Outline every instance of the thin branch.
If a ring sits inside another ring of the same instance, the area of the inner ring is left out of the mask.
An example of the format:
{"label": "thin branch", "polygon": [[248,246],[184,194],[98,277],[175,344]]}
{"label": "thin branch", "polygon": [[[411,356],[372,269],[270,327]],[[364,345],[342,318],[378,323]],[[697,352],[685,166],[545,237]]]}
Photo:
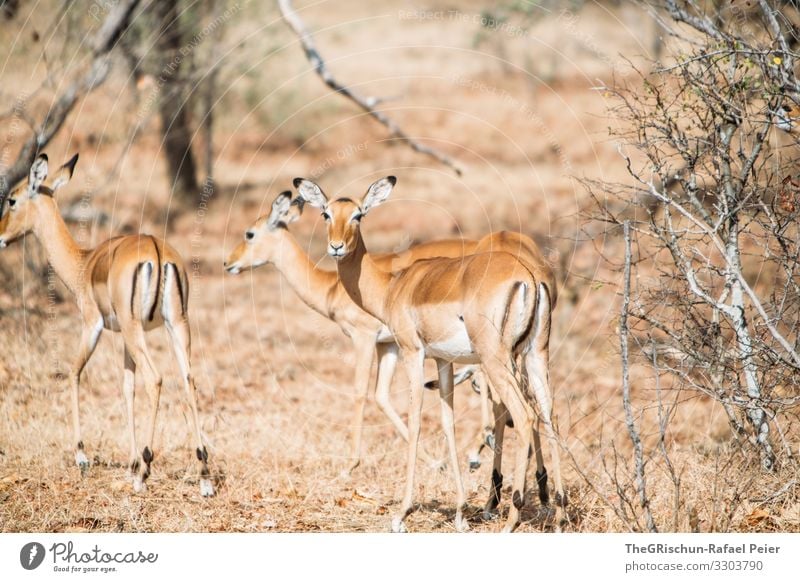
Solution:
{"label": "thin branch", "polygon": [[312,36],[293,8],[291,0],[278,0],[278,4],[284,20],[298,37],[307,58],[319,76],[331,89],[352,101],[389,130],[391,136],[407,143],[414,151],[431,157],[452,169],[459,176],[463,173],[454,160],[445,154],[433,148],[424,145],[408,135],[399,125],[384,113],[374,108],[380,103],[380,99],[372,96],[365,97],[354,93],[351,89],[337,81],[330,72],[316,47]]}
{"label": "thin branch", "polygon": [[634,451],[635,470],[637,491],[645,518],[646,526],[649,531],[654,533],[658,532],[650,507],[650,502],[647,495],[644,469],[643,448],[640,436],[634,422],[630,392],[628,352],[628,326],[627,322],[630,298],[631,261],[632,263],[630,223],[627,219],[624,224],[625,253],[623,303],[620,316],[619,329],[621,350],[623,397],[623,403],[628,430]]}

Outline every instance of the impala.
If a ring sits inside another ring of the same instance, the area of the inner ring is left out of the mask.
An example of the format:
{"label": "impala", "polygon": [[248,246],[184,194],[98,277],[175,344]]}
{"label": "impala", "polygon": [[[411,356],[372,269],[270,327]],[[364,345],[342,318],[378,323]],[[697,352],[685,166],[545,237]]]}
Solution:
{"label": "impala", "polygon": [[[126,405],[130,447],[130,469],[135,492],[144,492],[154,456],[153,441],[162,381],[153,363],[145,341],[145,332],[164,325],[167,329],[178,361],[186,394],[191,410],[200,474],[200,491],[202,496],[213,496],[214,490],[208,469],[208,454],[201,437],[196,399],[196,390],[190,363],[190,331],[188,319],[188,278],[182,259],[176,251],[164,241],[149,235],[131,235],[112,238],[91,250],[80,248],[71,235],[58,209],[53,195],[70,181],[78,158],[77,154],[56,172],[55,176],[48,184],[48,157],[42,153],[33,163],[28,179],[9,193],[0,223],[0,249],[28,233],[33,233],[44,249],[48,260],[59,277],[74,296],[81,315],[82,330],[78,354],[69,374],[74,435],[75,459],[83,474],[90,468],[81,434],[79,407],[80,376],[105,329],[121,332],[125,345],[123,391]],[[134,413],[135,373],[141,373],[150,403],[145,445],[139,454],[136,443]]]}
{"label": "impala", "polygon": [[[245,232],[244,239],[232,251],[224,264],[227,271],[234,274],[270,263],[274,265],[303,302],[316,312],[332,320],[352,342],[356,359],[355,366],[356,401],[353,419],[351,464],[344,473],[348,474],[359,466],[362,454],[362,439],[365,405],[370,387],[370,373],[376,350],[378,357],[378,372],[376,380],[375,398],[379,407],[390,420],[398,433],[404,440],[408,441],[408,429],[391,403],[390,390],[397,359],[397,347],[393,338],[383,324],[357,306],[340,284],[336,272],[318,268],[288,230],[288,225],[301,217],[303,202],[299,197],[293,201],[291,192],[282,192],[273,201],[270,213],[257,219]],[[479,243],[467,240],[444,240],[415,246],[403,252],[380,255],[375,259],[384,269],[404,268],[416,260],[439,256],[460,256],[473,250]],[[476,438],[476,445],[469,456],[471,468],[479,466],[479,453],[485,442],[493,443],[493,435],[485,429]],[[483,426],[488,425],[488,391],[481,389]],[[475,367],[466,367],[457,374],[456,384],[472,376]],[[437,384],[429,381],[428,388],[435,388]]]}
{"label": "impala", "polygon": [[[566,500],[561,480],[558,444],[552,421],[552,403],[548,374],[550,319],[555,297],[552,274],[543,259],[539,265],[504,251],[483,252],[456,259],[438,258],[415,262],[406,269],[393,272],[382,270],[367,251],[360,229],[361,218],[388,198],[397,180],[391,175],[372,184],[360,202],[344,197],[330,202],[317,183],[297,177],[294,184],[303,199],[321,210],[327,224],[328,254],[336,260],[339,277],[347,293],[360,306],[387,326],[396,340],[409,382],[409,441],[405,492],[399,512],[392,518],[392,531],[406,531],[405,520],[411,512],[422,403],[423,362],[427,356],[437,360],[442,420],[457,489],[456,530],[469,529],[463,514],[466,500],[456,452],[453,410],[453,363],[480,364],[492,388],[495,416],[495,459],[490,496],[485,508],[489,513],[498,506],[502,484],[501,466],[504,419],[508,411],[521,439],[515,463],[512,500],[504,530],[516,529],[525,494],[525,484],[534,425],[533,396],[538,404],[550,445],[557,505],[556,518],[560,520]],[[517,357],[522,363],[518,370],[531,381],[516,382],[515,373]]]}

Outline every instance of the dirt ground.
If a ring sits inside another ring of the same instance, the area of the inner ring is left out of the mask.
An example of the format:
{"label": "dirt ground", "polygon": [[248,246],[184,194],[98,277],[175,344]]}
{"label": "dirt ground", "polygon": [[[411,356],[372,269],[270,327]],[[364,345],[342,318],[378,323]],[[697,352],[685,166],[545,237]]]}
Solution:
{"label": "dirt ground", "polygon": [[[627,531],[613,477],[615,454],[630,451],[622,410],[616,324],[619,274],[600,255],[619,256],[620,240],[585,234],[599,231],[580,217],[592,204],[579,178],[620,179],[625,170],[608,136],[607,97],[597,86],[627,74],[621,55],[639,60],[652,49],[654,27],[635,9],[591,5],[575,12],[550,9],[525,32],[506,29],[504,43],[479,38],[482,3],[468,2],[420,14],[401,1],[311,6],[302,14],[335,73],[363,93],[392,97],[383,107],[412,135],[451,154],[465,168],[462,176],[386,138],[386,130],[322,86],[276,12],[244,2],[225,38],[243,40],[223,71],[214,197],[181,213],[169,194],[154,115],[128,150],[129,130],[146,108],[147,93],[132,96],[122,63],[104,86],[85,100],[48,151],[53,161],[81,153],[74,180],[61,196],[60,207],[105,213],[103,219],[73,223],[73,232],[86,247],[113,235],[140,230],[166,237],[185,257],[190,269],[194,367],[199,389],[202,428],[219,494],[210,500],[199,497],[187,404],[164,332],[148,334],[164,382],[155,443],[156,456],[147,494],[134,495],[126,474],[128,444],[122,390],[122,341],[107,331],[84,376],[81,397],[83,439],[93,466],[84,478],[73,462],[66,373],[77,348],[78,312],[61,283],[43,281],[28,264],[42,265],[40,249],[33,237],[0,253],[4,279],[0,286],[0,531],[237,531],[386,531],[403,488],[406,447],[371,399],[367,407],[364,462],[345,478],[353,402],[353,347],[334,324],[306,308],[270,265],[232,278],[221,265],[246,228],[297,175],[314,177],[332,194],[359,196],[373,179],[392,173],[400,178],[392,201],[365,218],[364,233],[371,250],[386,251],[442,236],[478,237],[497,229],[519,230],[536,238],[558,270],[561,290],[551,341],[551,375],[573,531]],[[670,427],[668,446],[682,482],[679,512],[670,476],[659,468],[650,475],[654,510],[664,530],[800,531],[800,503],[789,495],[763,501],[792,476],[760,474],[736,456],[723,412],[696,394],[685,394]],[[480,424],[479,397],[464,385],[456,392],[457,428],[473,531],[498,531],[502,522],[483,523],[478,516],[489,491],[491,467],[487,451],[478,471],[466,470],[466,451]],[[423,505],[407,520],[410,531],[452,532],[455,494],[451,473],[419,464],[417,501]],[[42,77],[30,78],[31,27],[43,25],[2,23],[20,42],[3,50],[3,80],[22,88],[35,87]],[[326,267],[323,222],[313,210],[290,228],[315,261]],[[422,446],[439,459],[446,455],[436,395],[427,393]],[[647,450],[655,450],[657,433],[652,424],[653,380],[636,370],[633,394],[645,421]],[[552,531],[552,515],[532,495],[520,531]],[[405,377],[399,370],[391,395],[399,411],[406,410]],[[143,425],[147,400],[139,386],[136,418]],[[507,455],[503,474],[510,475],[514,459]]]}

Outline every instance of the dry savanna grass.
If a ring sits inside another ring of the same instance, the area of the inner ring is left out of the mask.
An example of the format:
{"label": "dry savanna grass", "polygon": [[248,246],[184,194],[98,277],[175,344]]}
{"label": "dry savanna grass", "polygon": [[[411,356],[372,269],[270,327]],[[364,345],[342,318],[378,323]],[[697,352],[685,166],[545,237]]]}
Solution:
{"label": "dry savanna grass", "polygon": [[[584,7],[569,22],[556,12],[535,22],[528,34],[509,40],[505,54],[473,42],[478,29],[467,21],[399,17],[405,2],[339,3],[336,11],[310,10],[306,16],[339,76],[368,93],[401,96],[385,107],[412,135],[432,138],[466,167],[462,178],[397,144],[386,143],[384,130],[321,86],[281,21],[266,26],[262,41],[245,43],[229,68],[217,132],[217,192],[205,207],[177,213],[162,163],[155,115],[114,171],[139,109],[119,71],[74,114],[48,151],[56,161],[79,149],[81,157],[73,182],[60,195],[61,208],[88,205],[107,219],[71,227],[86,246],[115,234],[139,230],[165,236],[185,257],[190,270],[193,355],[203,430],[218,491],[215,498],[200,499],[188,411],[173,355],[162,329],[147,336],[164,381],[155,442],[155,460],[147,494],[134,495],[126,471],[128,445],[122,387],[122,340],[106,331],[82,381],[83,438],[93,466],[83,478],[73,460],[66,374],[77,347],[78,313],[62,284],[41,275],[41,251],[32,236],[0,255],[0,531],[194,531],[386,531],[403,489],[406,447],[371,400],[367,407],[364,462],[346,477],[353,401],[353,349],[336,325],[307,309],[270,265],[236,277],[223,274],[222,261],[246,228],[297,175],[314,176],[330,194],[360,195],[373,179],[391,173],[400,178],[393,200],[364,221],[365,238],[375,251],[398,249],[414,241],[457,235],[479,237],[493,229],[519,230],[536,238],[558,270],[562,296],[554,317],[550,367],[572,532],[628,531],[632,508],[620,508],[620,493],[631,497],[630,443],[624,424],[616,327],[619,273],[599,255],[620,256],[622,243],[616,238],[583,239],[580,213],[592,204],[575,178],[619,179],[625,174],[613,144],[608,142],[605,95],[593,90],[598,80],[625,74],[614,55],[646,55],[653,31],[635,24],[642,16],[633,8]],[[634,368],[633,391],[648,454],[648,486],[658,526],[665,531],[800,531],[800,504],[790,468],[767,475],[750,465],[732,438],[723,412],[696,393],[677,393],[665,379],[659,386],[668,399],[681,401],[671,420],[665,444],[680,481],[677,489],[659,453],[655,382],[644,369]],[[479,397],[464,385],[456,390],[457,431],[470,508],[467,516],[474,531],[498,531],[503,521],[483,522],[479,517],[489,492],[491,463],[488,451],[479,470],[466,471],[466,451],[480,425]],[[455,489],[449,472],[420,464],[417,476],[419,509],[407,521],[411,531],[453,532]],[[436,394],[426,393],[422,446],[436,458],[446,457]],[[316,211],[290,227],[316,261],[324,255],[324,227]],[[10,54],[2,79],[32,87],[22,50],[36,50],[27,34]],[[552,531],[553,518],[531,493],[519,531]],[[247,5],[231,24],[233,38],[278,15]],[[405,377],[399,369],[391,394],[401,413],[406,407]],[[139,435],[143,430],[147,398],[139,385],[136,404]],[[482,3],[466,2],[460,11],[480,15]],[[266,44],[287,47],[276,56],[264,57]],[[243,63],[254,64],[259,75],[237,74]],[[505,457],[503,474],[513,471],[513,453]],[[507,432],[507,450],[514,451],[514,430]],[[511,501],[505,489],[501,510]]]}

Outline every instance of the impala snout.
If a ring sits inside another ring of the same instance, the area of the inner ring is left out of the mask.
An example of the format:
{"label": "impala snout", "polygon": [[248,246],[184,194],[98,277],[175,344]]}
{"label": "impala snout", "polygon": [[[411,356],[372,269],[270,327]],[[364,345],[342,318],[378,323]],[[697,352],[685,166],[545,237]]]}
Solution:
{"label": "impala snout", "polygon": [[226,262],[224,263],[224,267],[227,272],[232,274],[237,275],[241,272],[241,268],[238,262],[230,263]]}
{"label": "impala snout", "polygon": [[330,241],[328,247],[328,254],[335,259],[340,259],[345,256],[346,252],[346,244],[342,241]]}

